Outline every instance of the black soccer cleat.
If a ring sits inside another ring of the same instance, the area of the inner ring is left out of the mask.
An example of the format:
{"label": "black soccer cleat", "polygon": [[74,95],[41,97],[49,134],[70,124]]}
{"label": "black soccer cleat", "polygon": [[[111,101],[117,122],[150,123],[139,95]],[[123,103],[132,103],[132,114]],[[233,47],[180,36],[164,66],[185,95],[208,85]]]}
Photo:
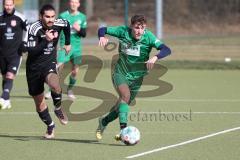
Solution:
{"label": "black soccer cleat", "polygon": [[66,125],[68,122],[68,118],[66,114],[64,112],[60,106],[58,109],[57,107],[54,111],[55,114],[59,120],[61,124]]}

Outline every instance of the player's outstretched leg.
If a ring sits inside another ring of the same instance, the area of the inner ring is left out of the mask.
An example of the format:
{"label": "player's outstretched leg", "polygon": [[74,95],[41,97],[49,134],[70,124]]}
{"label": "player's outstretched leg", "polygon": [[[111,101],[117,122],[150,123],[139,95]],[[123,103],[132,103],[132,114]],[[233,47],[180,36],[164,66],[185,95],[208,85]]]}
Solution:
{"label": "player's outstretched leg", "polygon": [[[120,130],[125,129],[123,128],[127,127],[127,121],[128,117],[129,107],[127,103],[121,102],[119,105],[119,118],[120,126]],[[121,138],[120,134],[116,134],[118,135],[115,135],[114,139],[117,141],[121,141]]]}
{"label": "player's outstretched leg", "polygon": [[68,119],[67,116],[63,110],[61,106],[62,98],[61,88],[59,80],[59,76],[55,73],[51,73],[47,76],[46,81],[47,83],[51,89],[51,95],[55,108],[54,112],[57,117],[59,120],[61,124],[65,125],[68,123]]}
{"label": "player's outstretched leg", "polygon": [[10,93],[13,86],[13,79],[5,78],[2,82],[2,86],[3,92],[0,99],[0,109],[9,109],[11,108],[10,97]]}
{"label": "player's outstretched leg", "polygon": [[67,94],[69,98],[73,100],[77,98],[76,97],[74,94],[72,89],[76,83],[76,78],[72,75],[70,75],[69,78],[69,84],[67,90]]}
{"label": "player's outstretched leg", "polygon": [[106,127],[105,125],[104,127],[102,120],[104,119],[100,117],[99,119],[99,123],[98,127],[96,131],[96,136],[97,140],[101,140],[102,138],[103,133]]}
{"label": "player's outstretched leg", "polygon": [[57,117],[59,120],[61,124],[66,125],[68,122],[68,118],[66,114],[63,110],[61,106],[62,95],[61,93],[59,94],[53,91],[51,91],[51,95],[53,100],[53,105],[54,103],[55,108],[54,112]]}
{"label": "player's outstretched leg", "polygon": [[2,108],[2,110],[6,109],[10,109],[11,107],[11,103],[9,99],[7,100],[6,100],[2,98],[0,98],[0,111]]}
{"label": "player's outstretched leg", "polygon": [[49,139],[53,139],[55,136],[54,131],[55,125],[54,124],[47,127],[46,135],[45,133],[44,138]]}
{"label": "player's outstretched leg", "polygon": [[47,108],[42,111],[38,111],[38,114],[40,118],[47,126],[47,130],[45,136],[44,134],[44,138],[49,139],[50,139],[54,138],[55,134],[54,136],[54,130],[55,126],[54,122],[53,122],[51,117],[49,113],[48,107],[45,107]]}
{"label": "player's outstretched leg", "polygon": [[109,114],[103,118],[99,118],[99,123],[98,127],[96,131],[96,136],[97,140],[101,140],[103,135],[103,133],[107,125],[111,122],[118,118],[118,112],[116,106],[119,106],[117,105],[113,107],[112,108]]}

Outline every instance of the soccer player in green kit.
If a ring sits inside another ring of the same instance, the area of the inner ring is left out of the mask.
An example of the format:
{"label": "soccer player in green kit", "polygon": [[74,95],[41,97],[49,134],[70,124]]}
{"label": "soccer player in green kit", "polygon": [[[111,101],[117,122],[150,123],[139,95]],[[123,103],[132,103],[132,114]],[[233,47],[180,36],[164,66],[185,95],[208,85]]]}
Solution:
{"label": "soccer player in green kit", "polygon": [[[105,117],[99,118],[99,123],[98,127],[96,131],[96,137],[98,140],[102,139],[103,132],[108,124],[119,117],[120,129],[127,127],[128,114],[129,110],[129,105],[136,95],[142,84],[143,78],[149,70],[153,68],[154,64],[157,60],[165,57],[172,53],[171,52],[170,48],[166,46],[163,42],[156,38],[152,32],[146,29],[146,25],[147,21],[145,15],[134,15],[131,19],[130,27],[126,26],[105,27],[98,29],[99,43],[100,46],[104,46],[108,43],[108,39],[105,36],[106,34],[115,37],[119,39],[119,58],[115,66],[112,76],[113,83],[119,95],[119,100],[117,103]],[[158,54],[150,58],[149,57],[152,48],[157,48],[155,49],[160,50]],[[116,140],[120,140],[120,135],[116,135],[115,138]]]}
{"label": "soccer player in green kit", "polygon": [[[71,46],[72,46],[71,50],[69,54],[66,54],[66,51],[63,49],[65,42],[64,34],[61,34],[60,41],[60,49],[58,52],[57,60],[60,71],[63,69],[65,63],[70,62],[71,62],[72,66],[71,74],[69,77],[69,82],[67,90],[68,97],[71,99],[75,99],[76,98],[72,90],[73,87],[76,83],[76,77],[79,70],[79,64],[81,63],[82,57],[82,51],[81,38],[87,37],[86,36],[86,31],[87,25],[86,16],[82,13],[77,10],[80,6],[80,0],[69,0],[68,2],[69,6],[69,10],[66,11],[60,14],[59,18],[66,19],[70,23],[71,27]],[[45,98],[51,98],[51,94],[47,93],[46,95],[45,93]]]}

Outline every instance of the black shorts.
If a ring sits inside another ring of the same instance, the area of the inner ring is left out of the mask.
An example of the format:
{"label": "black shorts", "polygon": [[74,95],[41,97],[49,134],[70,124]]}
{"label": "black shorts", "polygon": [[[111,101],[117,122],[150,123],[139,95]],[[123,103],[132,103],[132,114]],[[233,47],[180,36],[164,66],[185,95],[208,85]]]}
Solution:
{"label": "black shorts", "polygon": [[0,67],[1,73],[2,75],[6,75],[7,72],[12,72],[10,73],[16,74],[20,66],[21,56],[17,55],[9,57],[1,57],[0,55]]}
{"label": "black shorts", "polygon": [[37,67],[32,68],[31,66],[27,66],[26,68],[26,72],[28,87],[29,94],[32,96],[36,96],[44,92],[44,83],[48,74],[53,73],[57,74],[56,62],[51,64],[46,66],[40,66],[36,68]]}

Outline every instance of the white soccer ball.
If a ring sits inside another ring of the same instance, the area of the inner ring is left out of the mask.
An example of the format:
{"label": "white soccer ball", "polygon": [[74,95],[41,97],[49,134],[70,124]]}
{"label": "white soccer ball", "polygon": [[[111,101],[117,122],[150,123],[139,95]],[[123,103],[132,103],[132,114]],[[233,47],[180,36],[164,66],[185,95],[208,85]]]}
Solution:
{"label": "white soccer ball", "polygon": [[136,127],[132,126],[129,126],[127,127],[122,130],[121,131],[120,135],[121,137],[121,141],[127,145],[133,145],[137,144],[140,140],[140,132]]}

